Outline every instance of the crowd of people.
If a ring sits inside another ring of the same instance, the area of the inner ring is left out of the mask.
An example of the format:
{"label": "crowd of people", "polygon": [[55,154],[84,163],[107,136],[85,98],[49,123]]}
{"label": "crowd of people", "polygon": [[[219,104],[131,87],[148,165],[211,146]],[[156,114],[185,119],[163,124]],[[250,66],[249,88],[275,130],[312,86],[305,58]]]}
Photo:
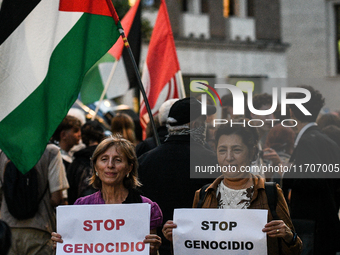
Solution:
{"label": "crowd of people", "polygon": [[[63,243],[63,238],[56,230],[55,208],[60,205],[80,205],[150,203],[150,232],[145,234],[144,243],[150,244],[150,254],[173,255],[173,231],[181,225],[172,219],[175,208],[260,209],[268,210],[268,219],[262,230],[267,236],[267,255],[294,254],[334,255],[340,251],[340,223],[339,219],[340,193],[340,181],[335,178],[322,178],[282,171],[269,172],[256,170],[261,166],[296,166],[304,168],[311,164],[340,165],[340,117],[337,113],[319,114],[325,103],[321,93],[309,86],[301,86],[311,92],[311,99],[303,105],[312,114],[305,116],[296,105],[289,105],[289,119],[296,124],[290,127],[263,121],[267,119],[283,119],[277,111],[269,115],[256,115],[248,111],[242,116],[234,116],[232,98],[230,94],[222,98],[223,106],[221,118],[239,123],[252,118],[254,126],[227,124],[212,126],[213,118],[217,115],[214,104],[207,104],[206,115],[201,114],[201,104],[198,98],[171,99],[163,104],[155,121],[158,127],[157,131],[161,144],[157,147],[154,134],[150,131],[147,139],[138,143],[135,133],[135,123],[128,114],[119,113],[111,119],[111,136],[106,136],[102,125],[96,121],[84,121],[68,114],[57,128],[36,167],[38,174],[38,193],[42,196],[37,213],[29,219],[16,219],[9,211],[4,194],[1,205],[0,238],[1,254],[34,254],[55,254],[56,243]],[[193,178],[195,165],[204,166],[234,167],[237,171],[224,171],[216,178]],[[272,106],[272,96],[268,94],[258,94],[253,96],[253,107],[259,110],[269,110]],[[266,191],[267,182],[275,182],[277,206],[271,211]],[[0,152],[0,178],[2,186],[8,160],[7,156]],[[288,93],[288,99],[301,99],[301,93]],[[250,171],[241,171],[242,167],[249,167]],[[265,125],[254,125],[262,120]]]}

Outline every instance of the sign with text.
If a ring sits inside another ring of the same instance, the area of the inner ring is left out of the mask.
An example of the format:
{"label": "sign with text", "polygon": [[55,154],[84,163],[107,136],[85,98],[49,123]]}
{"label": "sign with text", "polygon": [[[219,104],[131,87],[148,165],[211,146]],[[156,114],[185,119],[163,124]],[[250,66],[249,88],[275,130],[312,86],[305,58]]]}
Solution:
{"label": "sign with text", "polygon": [[174,221],[177,225],[177,228],[173,230],[174,255],[203,255],[208,254],[210,255],[226,253],[230,254],[267,255],[266,233],[261,231],[267,222],[267,210],[223,209],[175,209],[174,214]]}
{"label": "sign with text", "polygon": [[150,205],[147,203],[140,203],[138,204],[93,205],[81,205],[61,206],[57,207],[57,231],[62,237],[63,243],[57,243],[57,255],[66,254],[82,253],[87,254],[105,254],[114,253],[149,255],[149,244],[142,243],[146,235],[150,233]]}

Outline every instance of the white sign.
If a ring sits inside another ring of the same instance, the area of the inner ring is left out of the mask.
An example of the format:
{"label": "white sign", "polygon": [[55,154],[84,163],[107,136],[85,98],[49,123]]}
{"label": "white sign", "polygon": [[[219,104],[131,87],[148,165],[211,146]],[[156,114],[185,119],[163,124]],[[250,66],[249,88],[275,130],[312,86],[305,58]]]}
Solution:
{"label": "white sign", "polygon": [[205,255],[222,254],[229,253],[227,254],[267,255],[266,233],[261,232],[267,222],[267,210],[227,209],[174,209],[174,221],[177,225],[177,228],[173,230],[174,255]]}
{"label": "white sign", "polygon": [[149,255],[149,244],[142,243],[146,235],[150,234],[150,205],[147,203],[140,203],[138,204],[93,205],[81,205],[61,206],[57,207],[57,231],[62,237],[63,243],[57,243],[57,255],[66,254],[82,253],[87,254],[107,254],[114,253]]}

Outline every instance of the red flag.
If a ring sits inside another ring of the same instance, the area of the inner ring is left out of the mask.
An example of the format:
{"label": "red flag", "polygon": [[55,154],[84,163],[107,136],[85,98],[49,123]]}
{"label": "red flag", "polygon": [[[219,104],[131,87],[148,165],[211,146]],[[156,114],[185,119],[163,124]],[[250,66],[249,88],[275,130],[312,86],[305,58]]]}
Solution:
{"label": "red flag", "polygon": [[[137,0],[135,3],[129,10],[125,15],[121,21],[121,24],[127,37],[128,37],[130,30],[136,15],[138,9],[140,4],[140,0]],[[123,51],[124,45],[123,39],[120,37],[117,41],[109,51],[109,53],[115,57],[117,61],[119,60],[121,56]]]}
{"label": "red flag", "polygon": [[[153,115],[157,114],[160,107],[166,100],[174,98],[184,98],[184,92],[182,79],[173,36],[165,0],[161,0],[161,3],[151,38],[145,64],[143,70],[142,80],[151,110]],[[149,117],[145,105],[144,100],[141,100],[140,111],[140,119],[142,128],[145,130],[146,126],[149,121]]]}
{"label": "red flag", "polygon": [[59,10],[61,11],[80,12],[84,12],[94,14],[107,16],[111,16],[110,10],[105,0],[95,1],[97,2],[85,0],[76,0],[70,1],[64,0],[60,0]]}

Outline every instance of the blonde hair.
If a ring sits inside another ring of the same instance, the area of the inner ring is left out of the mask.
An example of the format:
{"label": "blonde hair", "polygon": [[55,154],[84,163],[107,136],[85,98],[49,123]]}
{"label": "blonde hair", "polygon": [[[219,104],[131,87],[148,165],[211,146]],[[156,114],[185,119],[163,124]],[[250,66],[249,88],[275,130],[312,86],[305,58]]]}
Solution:
{"label": "blonde hair", "polygon": [[98,176],[96,176],[96,172],[94,167],[99,156],[105,152],[114,145],[118,149],[126,156],[129,165],[133,166],[129,176],[124,178],[123,183],[125,188],[129,189],[134,188],[141,186],[141,184],[138,179],[138,162],[136,154],[134,145],[129,141],[118,134],[119,135],[114,135],[107,138],[102,141],[97,147],[92,156],[91,161],[93,170],[93,174],[90,179],[90,183],[94,188],[98,189],[102,189],[102,183]]}

